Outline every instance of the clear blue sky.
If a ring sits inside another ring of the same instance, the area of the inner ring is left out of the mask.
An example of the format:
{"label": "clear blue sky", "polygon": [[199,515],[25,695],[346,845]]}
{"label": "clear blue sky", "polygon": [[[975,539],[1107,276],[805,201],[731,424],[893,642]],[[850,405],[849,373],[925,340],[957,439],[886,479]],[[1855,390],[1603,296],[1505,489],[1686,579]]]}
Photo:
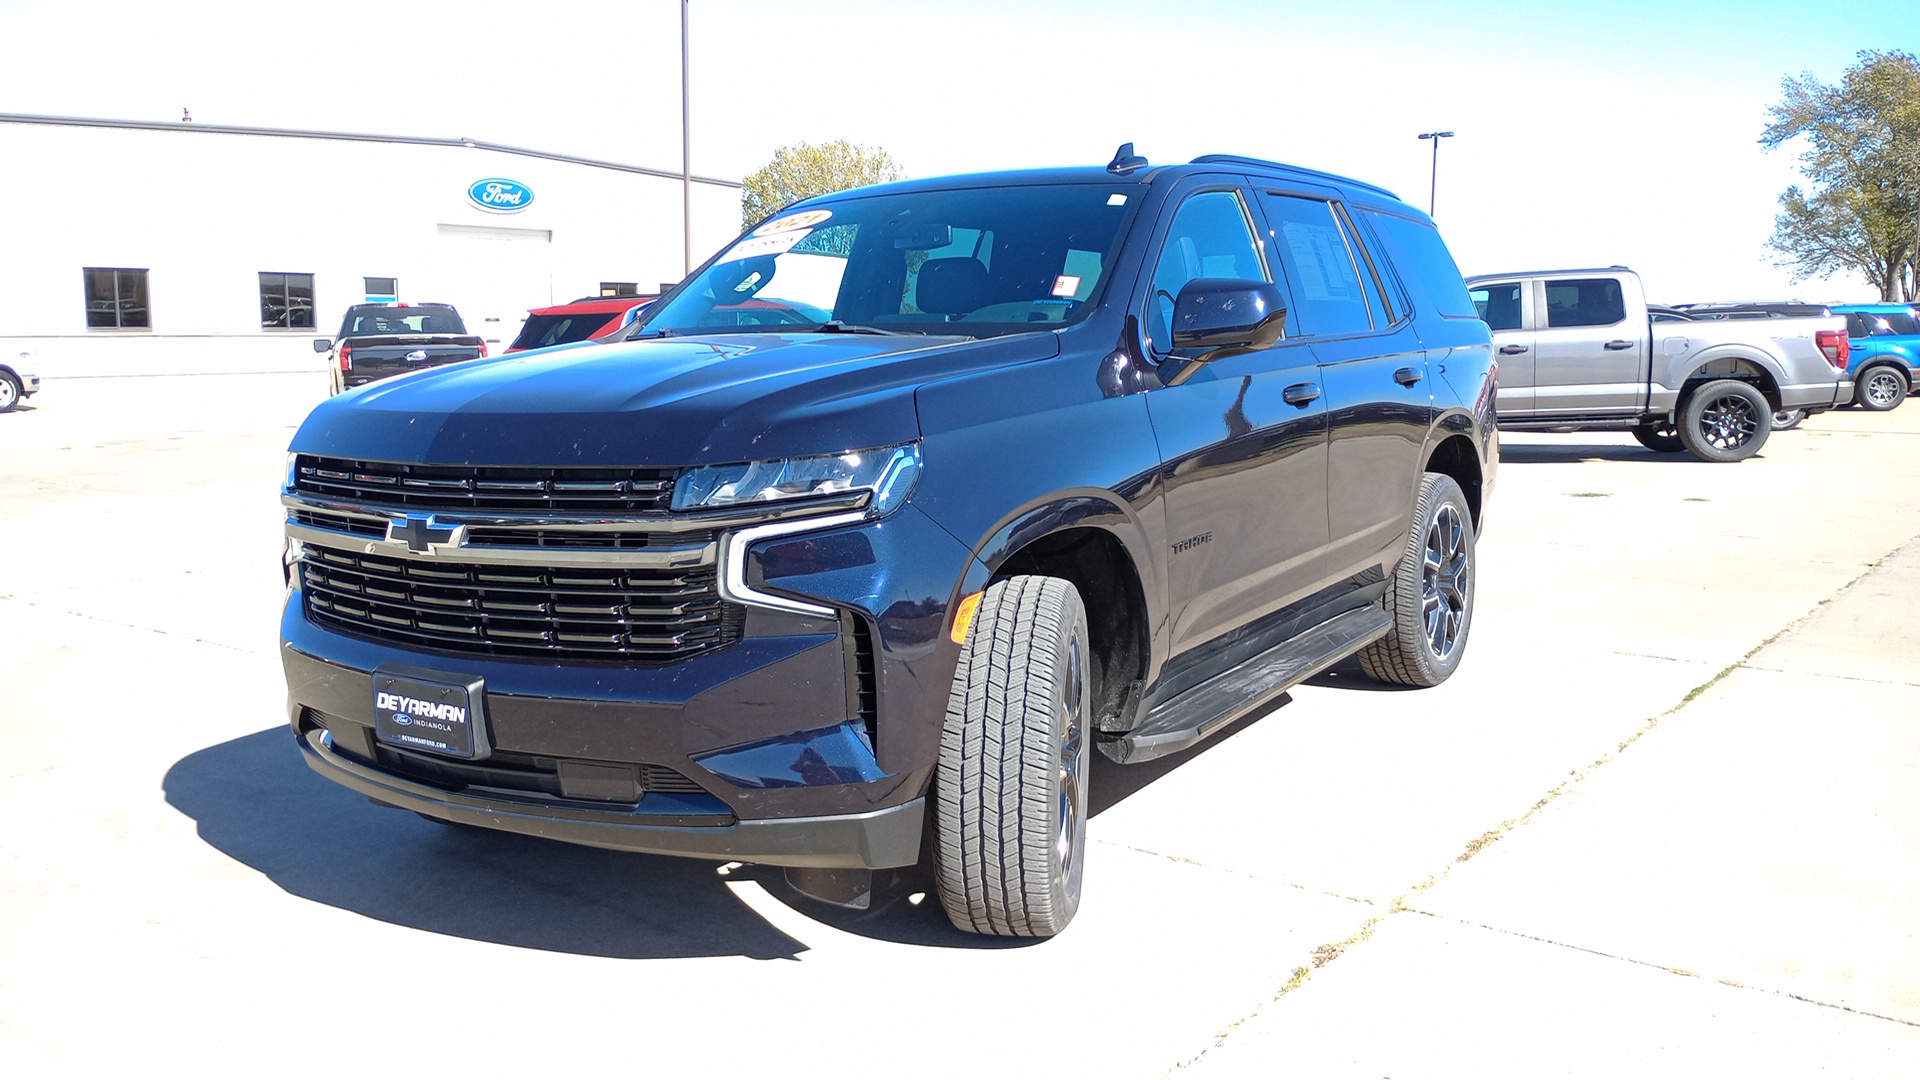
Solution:
{"label": "clear blue sky", "polygon": [[[1392,0],[1334,5],[1203,0],[922,3],[911,0],[692,0],[694,171],[740,178],[786,143],[843,138],[888,149],[911,175],[1107,160],[1121,140],[1158,162],[1223,151],[1256,155],[1356,175],[1426,205],[1432,152],[1419,131],[1454,129],[1440,150],[1437,216],[1465,271],[1623,263],[1641,270],[1657,300],[1869,298],[1865,281],[1792,283],[1764,248],[1781,190],[1797,179],[1793,149],[1764,153],[1755,142],[1785,76],[1807,73],[1835,82],[1863,48],[1920,52],[1920,14],[1886,2],[1615,2],[1608,4],[1459,5]],[[198,122],[473,138],[671,169],[680,167],[678,0],[332,0],[326,4],[0,0],[0,111],[176,121],[184,105]]]}

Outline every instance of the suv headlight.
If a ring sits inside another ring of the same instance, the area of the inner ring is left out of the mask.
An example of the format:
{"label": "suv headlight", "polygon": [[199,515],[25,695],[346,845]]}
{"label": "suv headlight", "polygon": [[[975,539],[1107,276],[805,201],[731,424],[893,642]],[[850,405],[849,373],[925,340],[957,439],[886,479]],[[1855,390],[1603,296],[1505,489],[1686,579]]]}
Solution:
{"label": "suv headlight", "polygon": [[863,490],[872,491],[869,509],[877,517],[891,512],[905,501],[918,477],[921,462],[916,442],[896,446],[828,455],[774,459],[726,465],[702,466],[685,471],[676,482],[671,505],[674,510],[709,509],[810,498]]}

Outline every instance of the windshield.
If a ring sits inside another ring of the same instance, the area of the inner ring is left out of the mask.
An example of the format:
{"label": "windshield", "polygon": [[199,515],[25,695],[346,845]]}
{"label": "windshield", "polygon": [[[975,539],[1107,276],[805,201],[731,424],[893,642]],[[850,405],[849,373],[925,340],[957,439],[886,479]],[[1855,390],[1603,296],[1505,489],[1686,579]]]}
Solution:
{"label": "windshield", "polygon": [[908,332],[985,336],[1048,328],[1079,320],[1095,303],[1134,195],[1102,185],[1077,184],[991,187],[845,198],[811,209],[785,214],[741,238],[647,318],[644,331],[687,333],[725,327],[729,332],[856,327]]}

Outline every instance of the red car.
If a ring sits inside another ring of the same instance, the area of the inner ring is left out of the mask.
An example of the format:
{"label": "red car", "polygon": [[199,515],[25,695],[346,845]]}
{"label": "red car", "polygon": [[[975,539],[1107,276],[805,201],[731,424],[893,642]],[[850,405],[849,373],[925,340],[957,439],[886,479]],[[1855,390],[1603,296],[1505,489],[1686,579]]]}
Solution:
{"label": "red car", "polygon": [[627,313],[652,301],[655,295],[604,296],[587,297],[569,303],[531,309],[519,333],[504,352],[525,350],[585,340],[619,328],[625,322]]}

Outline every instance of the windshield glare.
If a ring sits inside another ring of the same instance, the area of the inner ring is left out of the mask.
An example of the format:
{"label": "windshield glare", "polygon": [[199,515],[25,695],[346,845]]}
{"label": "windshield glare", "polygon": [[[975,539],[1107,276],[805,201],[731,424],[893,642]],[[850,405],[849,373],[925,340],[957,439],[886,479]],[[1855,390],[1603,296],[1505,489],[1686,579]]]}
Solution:
{"label": "windshield glare", "polygon": [[845,198],[811,209],[784,214],[743,236],[647,320],[644,331],[701,332],[809,329],[828,322],[912,332],[985,336],[1050,328],[1079,320],[1095,302],[1134,196],[1103,185],[1076,184],[981,188]]}

